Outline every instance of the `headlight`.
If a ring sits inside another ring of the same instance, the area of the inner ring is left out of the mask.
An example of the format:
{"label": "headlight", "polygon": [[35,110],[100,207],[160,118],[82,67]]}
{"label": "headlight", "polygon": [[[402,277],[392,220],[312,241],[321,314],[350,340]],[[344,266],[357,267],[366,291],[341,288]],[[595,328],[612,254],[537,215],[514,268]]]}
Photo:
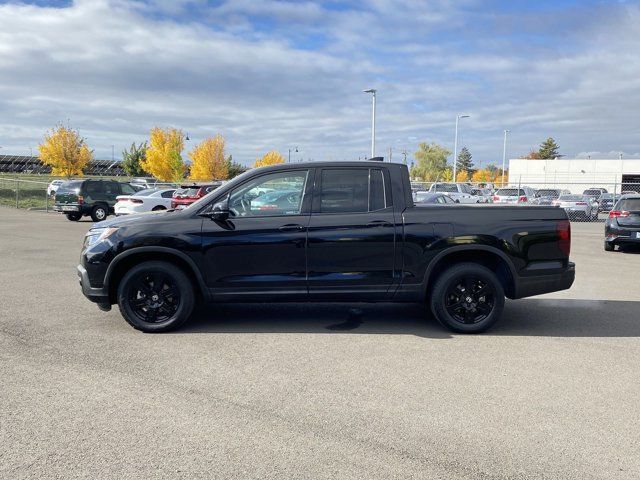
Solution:
{"label": "headlight", "polygon": [[119,229],[115,227],[104,228],[92,229],[86,234],[84,243],[84,247],[89,247],[108,238],[116,232]]}

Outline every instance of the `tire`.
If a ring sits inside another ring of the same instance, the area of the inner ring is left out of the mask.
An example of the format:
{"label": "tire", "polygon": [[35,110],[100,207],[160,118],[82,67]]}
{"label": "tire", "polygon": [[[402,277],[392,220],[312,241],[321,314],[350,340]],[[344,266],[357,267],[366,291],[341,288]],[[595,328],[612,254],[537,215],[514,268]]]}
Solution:
{"label": "tire", "polygon": [[164,332],[177,328],[191,317],[195,304],[194,286],[183,270],[172,264],[160,261],[150,261],[139,264],[127,272],[118,285],[117,298],[120,311],[125,320],[134,328],[147,333]]}
{"label": "tire", "polygon": [[610,243],[605,240],[604,243],[604,250],[608,252],[614,251],[615,247],[616,246]]}
{"label": "tire", "polygon": [[94,222],[100,222],[106,219],[108,215],[108,210],[105,206],[101,205],[97,205],[95,206],[94,206],[91,212],[91,217]]}
{"label": "tire", "polygon": [[[447,328],[458,333],[481,333],[490,328],[501,316],[504,306],[504,290],[500,281],[492,271],[481,265],[474,263],[460,263],[447,269],[437,278],[431,294],[431,310],[438,321]],[[469,289],[473,290],[473,294],[463,297]]]}
{"label": "tire", "polygon": [[79,221],[82,216],[80,213],[68,213],[67,212],[66,217],[69,221]]}
{"label": "tire", "polygon": [[160,205],[157,206],[152,209],[152,211],[162,211],[167,209],[164,206]]}

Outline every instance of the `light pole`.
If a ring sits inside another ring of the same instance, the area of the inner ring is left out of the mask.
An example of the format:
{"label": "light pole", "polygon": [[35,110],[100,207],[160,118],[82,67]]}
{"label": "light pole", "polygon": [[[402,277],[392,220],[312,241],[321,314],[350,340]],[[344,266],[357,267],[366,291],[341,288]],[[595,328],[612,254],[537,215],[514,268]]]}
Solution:
{"label": "light pole", "polygon": [[463,114],[458,114],[456,117],[455,129],[454,148],[454,156],[453,163],[454,161],[453,172],[453,181],[456,182],[457,174],[457,155],[458,133],[458,126],[460,118],[467,118],[471,115]]}
{"label": "light pole", "polygon": [[[288,151],[288,163],[292,162],[291,161],[291,148],[289,148]],[[295,153],[298,153],[298,147],[296,146],[294,150]]]}
{"label": "light pole", "polygon": [[505,129],[504,132],[503,153],[502,165],[501,186],[504,186],[505,164],[506,160],[506,154],[507,136],[509,132],[509,130]]}
{"label": "light pole", "polygon": [[375,134],[376,112],[376,96],[377,90],[372,88],[368,89],[362,91],[365,93],[372,93],[372,123],[371,144],[371,158],[375,158]]}

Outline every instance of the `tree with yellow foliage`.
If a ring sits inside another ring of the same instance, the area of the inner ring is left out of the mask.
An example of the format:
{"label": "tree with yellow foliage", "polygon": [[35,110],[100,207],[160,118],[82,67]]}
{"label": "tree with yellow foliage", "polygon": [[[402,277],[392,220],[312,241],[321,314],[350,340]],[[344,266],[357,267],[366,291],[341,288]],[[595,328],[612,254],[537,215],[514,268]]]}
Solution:
{"label": "tree with yellow foliage", "polygon": [[470,179],[469,173],[466,171],[458,171],[456,175],[456,182],[468,182]]}
{"label": "tree with yellow foliage", "polygon": [[473,183],[484,183],[491,182],[493,178],[492,177],[492,172],[487,169],[482,169],[474,172],[471,179]]}
{"label": "tree with yellow foliage", "polygon": [[225,139],[219,134],[212,138],[208,138],[204,140],[189,153],[192,163],[190,171],[190,179],[196,181],[223,180],[227,179],[229,175],[229,166],[224,155]]}
{"label": "tree with yellow foliage", "polygon": [[285,163],[284,157],[277,151],[274,150],[267,153],[261,158],[256,159],[255,164],[254,162],[254,167],[259,167],[273,165],[281,164]]}
{"label": "tree with yellow foliage", "polygon": [[58,125],[45,135],[43,143],[38,146],[41,161],[52,168],[52,175],[57,176],[63,176],[68,178],[74,175],[82,175],[84,169],[93,157],[93,153],[89,149],[86,144],[84,138],[80,137],[79,132],[68,126]]}
{"label": "tree with yellow foliage", "polygon": [[508,171],[505,171],[504,177],[500,174],[497,175],[494,181],[495,186],[496,185],[500,185],[500,186],[508,184]]}
{"label": "tree with yellow foliage", "polygon": [[169,128],[163,129],[155,126],[150,133],[150,140],[146,152],[146,158],[140,162],[141,166],[144,170],[158,179],[165,181],[180,182],[184,176],[184,163],[181,154],[184,147],[184,135],[182,131],[174,128]]}

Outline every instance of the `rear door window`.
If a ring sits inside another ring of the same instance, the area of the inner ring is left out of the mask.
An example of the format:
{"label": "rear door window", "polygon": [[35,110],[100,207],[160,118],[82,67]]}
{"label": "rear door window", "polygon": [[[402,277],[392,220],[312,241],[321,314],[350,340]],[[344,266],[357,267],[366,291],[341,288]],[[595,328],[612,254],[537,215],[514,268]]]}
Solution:
{"label": "rear door window", "polygon": [[320,208],[320,213],[363,213],[368,211],[369,197],[369,170],[362,168],[350,169],[346,168],[344,169],[323,169],[321,177]]}
{"label": "rear door window", "polygon": [[103,182],[91,181],[89,181],[85,183],[84,187],[84,191],[86,195],[94,195],[103,193]]}

